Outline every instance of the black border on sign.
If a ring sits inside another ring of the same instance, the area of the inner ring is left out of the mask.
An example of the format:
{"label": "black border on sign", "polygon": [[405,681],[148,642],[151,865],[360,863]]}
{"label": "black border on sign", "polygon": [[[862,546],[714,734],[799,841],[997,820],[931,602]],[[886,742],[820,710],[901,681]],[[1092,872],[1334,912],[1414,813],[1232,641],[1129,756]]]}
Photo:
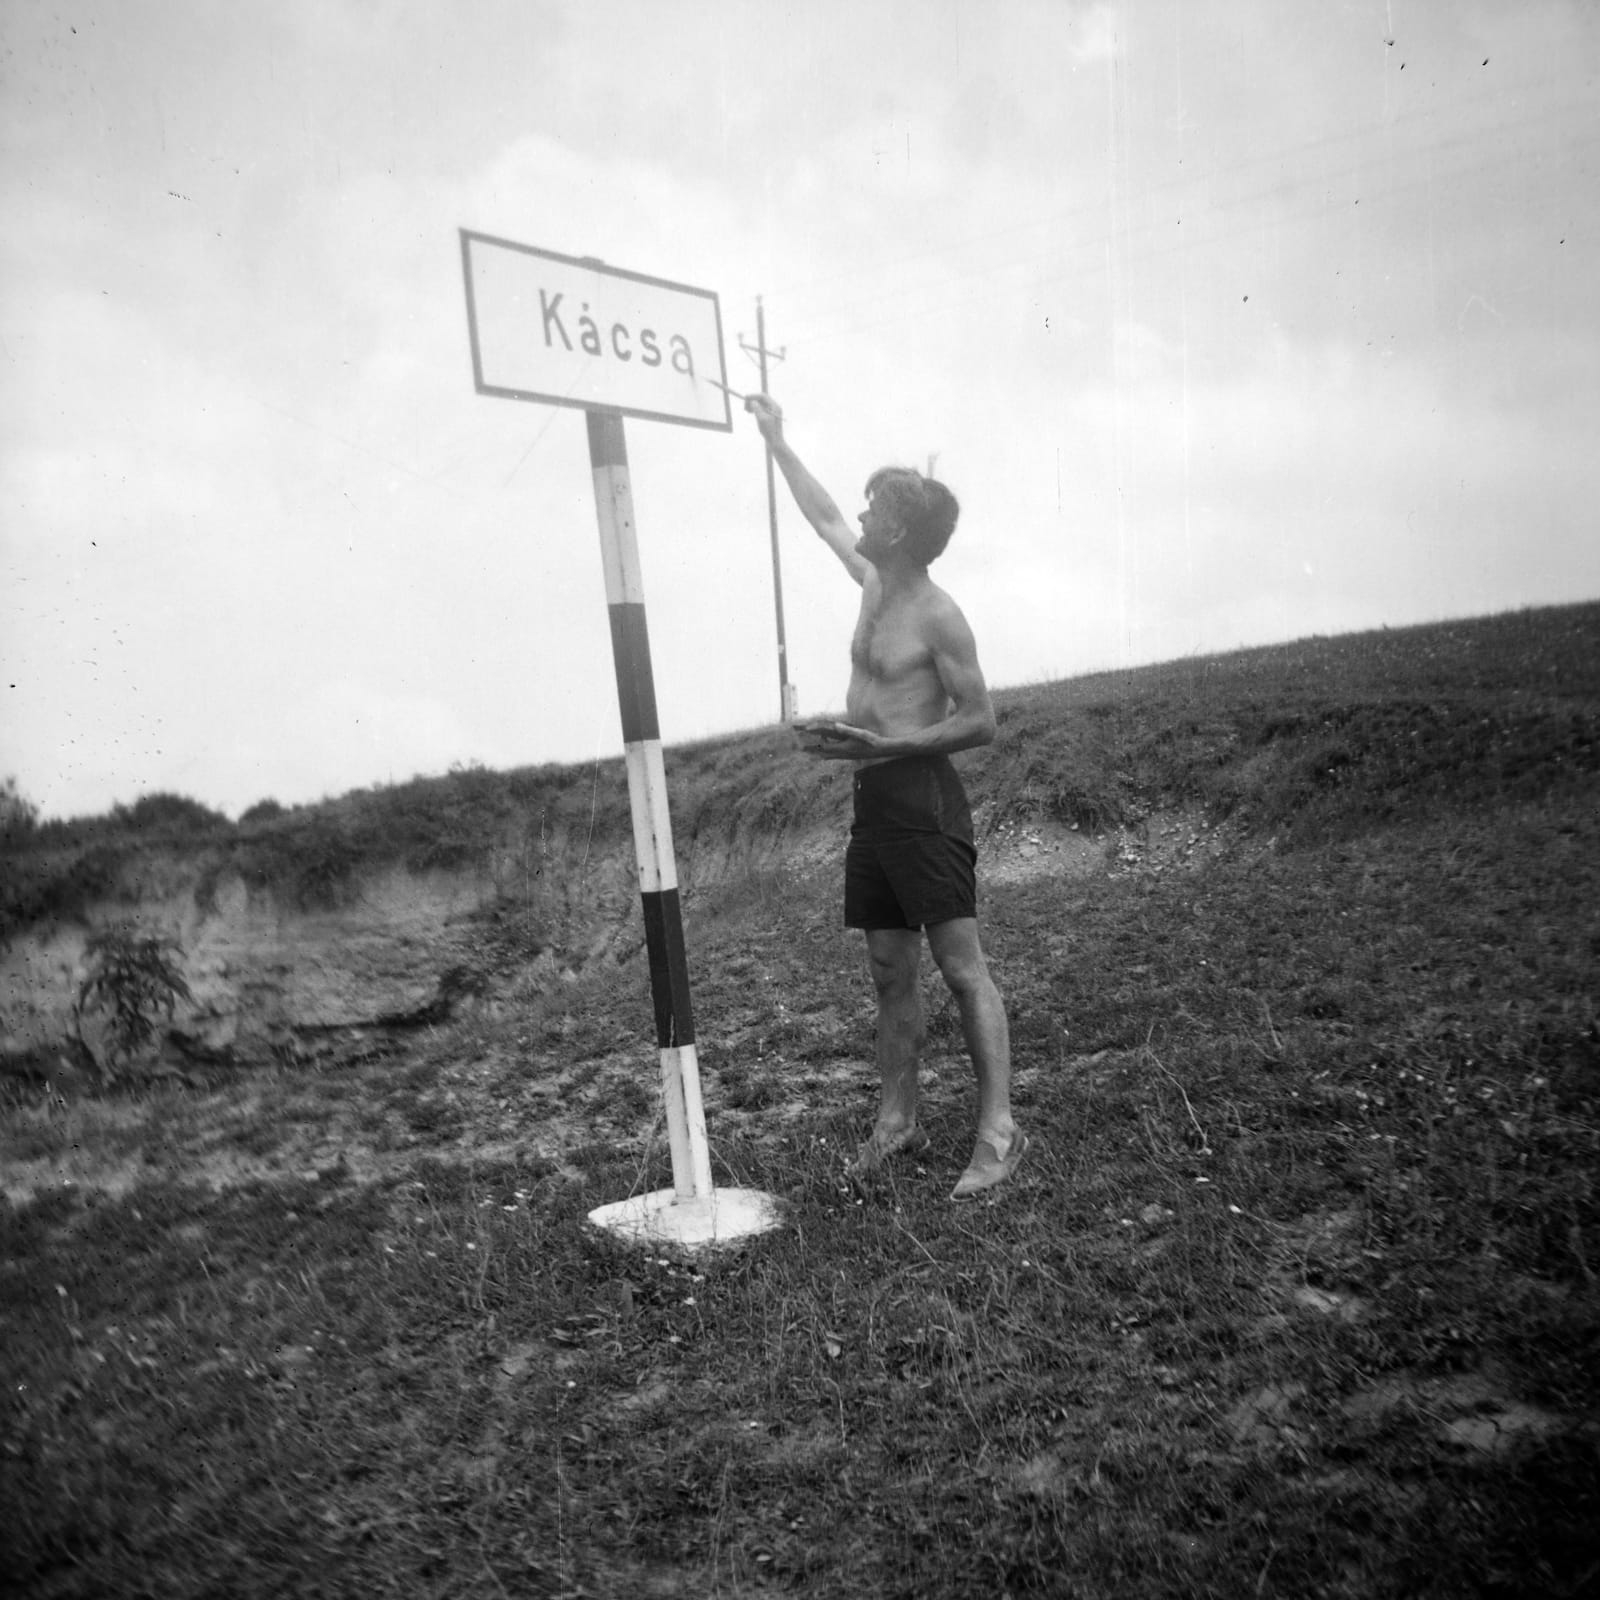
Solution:
{"label": "black border on sign", "polygon": [[[576,257],[508,240],[471,229],[459,228],[474,381],[477,394],[556,405],[581,410],[727,432],[733,430],[719,301],[716,292],[608,265],[593,258]],[[485,384],[483,374],[471,265],[470,246],[472,240],[611,276],[709,299],[715,320],[724,421],[716,422],[637,408],[595,403],[557,395]]]}

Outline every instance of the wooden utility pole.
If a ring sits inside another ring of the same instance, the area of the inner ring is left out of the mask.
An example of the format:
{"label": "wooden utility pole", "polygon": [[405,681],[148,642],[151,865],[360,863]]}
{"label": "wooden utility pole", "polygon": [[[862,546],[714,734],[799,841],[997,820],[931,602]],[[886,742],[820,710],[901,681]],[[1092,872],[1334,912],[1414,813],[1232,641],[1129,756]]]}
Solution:
{"label": "wooden utility pole", "polygon": [[[773,455],[769,444],[766,450],[766,475],[769,515],[769,531],[773,569],[780,693],[780,720],[784,723],[792,722],[797,714],[796,695],[788,676],[787,654],[777,517]],[[757,338],[755,347],[740,339],[741,348],[758,359],[761,393],[769,393],[767,360],[770,355],[781,361],[785,358],[786,350],[770,351],[766,345],[763,301],[758,295],[756,304]]]}

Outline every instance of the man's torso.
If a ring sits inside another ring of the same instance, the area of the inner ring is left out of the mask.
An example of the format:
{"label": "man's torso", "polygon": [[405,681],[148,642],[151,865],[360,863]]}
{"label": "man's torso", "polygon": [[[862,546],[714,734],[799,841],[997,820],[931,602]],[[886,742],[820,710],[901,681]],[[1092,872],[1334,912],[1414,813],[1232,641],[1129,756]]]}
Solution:
{"label": "man's torso", "polygon": [[954,603],[930,581],[911,593],[887,596],[875,572],[869,574],[863,586],[862,604],[851,646],[851,676],[847,702],[847,721],[888,736],[920,731],[943,720],[949,714],[950,698],[939,676],[931,640],[934,623],[942,609]]}

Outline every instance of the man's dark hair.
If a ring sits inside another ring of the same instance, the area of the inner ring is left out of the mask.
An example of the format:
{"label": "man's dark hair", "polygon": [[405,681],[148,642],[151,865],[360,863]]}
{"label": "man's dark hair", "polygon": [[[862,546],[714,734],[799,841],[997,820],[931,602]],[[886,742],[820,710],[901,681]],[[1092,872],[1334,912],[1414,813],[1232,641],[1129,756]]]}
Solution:
{"label": "man's dark hair", "polygon": [[909,554],[924,567],[932,563],[946,548],[960,514],[957,499],[945,485],[908,468],[884,467],[875,472],[867,482],[865,491],[869,500],[879,500],[904,530]]}

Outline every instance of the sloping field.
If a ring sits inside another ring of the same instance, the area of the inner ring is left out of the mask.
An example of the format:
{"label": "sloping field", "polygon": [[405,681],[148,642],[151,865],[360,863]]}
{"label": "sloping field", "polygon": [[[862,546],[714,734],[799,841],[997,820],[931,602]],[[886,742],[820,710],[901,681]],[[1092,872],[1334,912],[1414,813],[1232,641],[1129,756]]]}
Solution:
{"label": "sloping field", "polygon": [[732,1253],[678,1258],[629,1250],[583,1225],[593,1206],[670,1185],[641,938],[614,869],[630,849],[621,767],[460,774],[233,825],[182,811],[51,825],[7,846],[4,924],[13,946],[135,909],[136,883],[202,899],[227,883],[316,917],[358,901],[375,874],[477,871],[499,886],[453,928],[448,985],[416,950],[430,1005],[295,1036],[275,1055],[217,1049],[156,1077],[171,1051],[105,1087],[18,1055],[4,1093],[0,1219],[0,1580],[24,1595],[805,1596],[1581,1596],[1600,1582],[1600,607],[1585,606],[1286,646],[1007,693],[996,747],[963,759],[983,826],[985,938],[1012,1017],[1016,1108],[1036,1147],[1014,1182],[976,1205],[945,1199],[970,1149],[973,1097],[954,1012],[929,976],[928,1151],[864,1194],[843,1173],[873,1111],[871,990],[836,908],[844,785],[772,729],[668,752],[715,1177],[780,1197],[784,1226]]}

